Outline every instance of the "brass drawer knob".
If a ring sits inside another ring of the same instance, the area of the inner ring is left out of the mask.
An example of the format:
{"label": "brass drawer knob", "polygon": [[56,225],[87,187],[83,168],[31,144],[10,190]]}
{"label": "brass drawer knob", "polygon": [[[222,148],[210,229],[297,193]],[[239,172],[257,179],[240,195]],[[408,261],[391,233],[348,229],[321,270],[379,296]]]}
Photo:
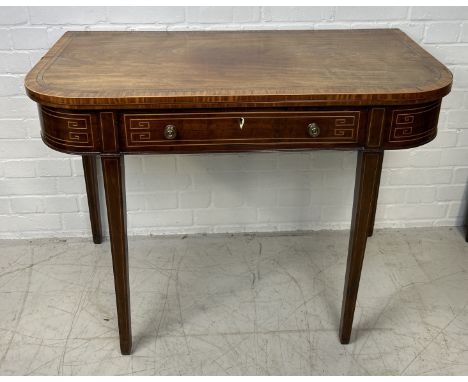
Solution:
{"label": "brass drawer knob", "polygon": [[318,137],[320,134],[320,127],[315,123],[310,123],[308,126],[308,134],[312,137]]}
{"label": "brass drawer knob", "polygon": [[175,139],[177,135],[177,131],[175,125],[168,124],[170,125],[166,125],[164,129],[164,137],[169,140],[171,140]]}

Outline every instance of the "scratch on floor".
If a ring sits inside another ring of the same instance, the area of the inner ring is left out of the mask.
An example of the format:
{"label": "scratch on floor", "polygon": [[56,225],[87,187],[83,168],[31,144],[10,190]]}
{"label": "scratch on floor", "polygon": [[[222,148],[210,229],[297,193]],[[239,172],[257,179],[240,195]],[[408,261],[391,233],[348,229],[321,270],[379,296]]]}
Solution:
{"label": "scratch on floor", "polygon": [[[15,326],[13,331],[8,342],[6,349],[0,361],[0,365],[2,365],[6,358],[10,350],[12,344],[17,332],[19,324],[21,320],[25,307],[27,299],[30,293],[32,273],[32,267],[28,267],[27,283],[26,287],[26,291],[23,296],[20,306],[19,310],[16,314],[15,321]],[[31,261],[32,262],[34,251],[31,251]]]}
{"label": "scratch on floor", "polygon": [[311,333],[308,316],[307,302],[302,288],[300,284],[294,276],[276,260],[274,260],[274,261],[281,270],[291,279],[298,289],[300,293],[305,308],[304,311],[304,318],[307,329],[307,340],[309,347],[309,360],[312,366],[312,361],[313,361],[312,357],[313,349],[311,338]]}
{"label": "scratch on floor", "polygon": [[435,340],[449,325],[463,313],[468,305],[468,304],[462,308],[460,312],[447,323],[444,327],[440,329],[438,333],[436,333],[433,337],[416,355],[407,365],[400,373],[402,376],[405,372],[416,360]]}
{"label": "scratch on floor", "polygon": [[[74,311],[70,326],[66,337],[64,347],[61,355],[60,360],[58,367],[58,373],[63,376],[63,370],[65,357],[67,352],[68,343],[70,339],[71,334],[74,328],[86,297],[92,291],[89,291],[84,287],[81,292],[79,300]],[[97,268],[95,266],[88,279],[88,284],[94,279],[97,272]]]}

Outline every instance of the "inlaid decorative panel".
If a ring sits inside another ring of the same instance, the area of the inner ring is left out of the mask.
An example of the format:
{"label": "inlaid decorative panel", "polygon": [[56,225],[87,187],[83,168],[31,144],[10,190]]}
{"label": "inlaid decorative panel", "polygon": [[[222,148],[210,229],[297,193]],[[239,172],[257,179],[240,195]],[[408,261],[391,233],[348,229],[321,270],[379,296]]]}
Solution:
{"label": "inlaid decorative panel", "polygon": [[[316,110],[308,112],[252,112],[196,114],[192,113],[188,114],[176,113],[172,114],[144,113],[124,113],[121,119],[123,148],[128,149],[149,149],[157,147],[173,146],[178,148],[194,146],[212,146],[222,144],[233,144],[244,147],[247,151],[251,145],[259,146],[264,145],[266,149],[276,144],[284,146],[301,146],[306,147],[331,144],[356,145],[360,140],[361,111],[324,111]],[[169,126],[175,135],[172,139],[168,139],[164,132]],[[311,134],[307,128],[312,124],[318,129],[316,134]]]}
{"label": "inlaid decorative panel", "polygon": [[69,151],[77,150],[82,151],[92,151],[97,148],[99,140],[97,136],[95,117],[92,113],[70,113],[53,109],[42,107],[41,111],[42,137],[45,142],[54,147],[65,148]]}
{"label": "inlaid decorative panel", "polygon": [[433,103],[420,106],[415,106],[393,109],[391,113],[390,129],[388,135],[388,143],[393,144],[406,144],[410,146],[414,144],[420,144],[425,141],[429,141],[437,134],[437,125],[440,108],[440,101]]}

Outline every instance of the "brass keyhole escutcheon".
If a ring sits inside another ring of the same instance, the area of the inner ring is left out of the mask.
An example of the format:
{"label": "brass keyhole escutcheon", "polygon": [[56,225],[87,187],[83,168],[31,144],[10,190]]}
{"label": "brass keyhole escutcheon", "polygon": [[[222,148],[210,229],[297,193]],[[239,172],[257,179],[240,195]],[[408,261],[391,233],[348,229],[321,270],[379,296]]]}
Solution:
{"label": "brass keyhole escutcheon", "polygon": [[239,126],[242,131],[245,121],[245,120],[242,116],[239,120]]}
{"label": "brass keyhole escutcheon", "polygon": [[175,125],[168,124],[170,125],[166,125],[164,129],[164,137],[167,139],[171,140],[175,139],[177,135],[177,131]]}
{"label": "brass keyhole escutcheon", "polygon": [[314,138],[319,136],[320,134],[320,127],[315,123],[310,123],[308,126],[308,134],[312,137]]}

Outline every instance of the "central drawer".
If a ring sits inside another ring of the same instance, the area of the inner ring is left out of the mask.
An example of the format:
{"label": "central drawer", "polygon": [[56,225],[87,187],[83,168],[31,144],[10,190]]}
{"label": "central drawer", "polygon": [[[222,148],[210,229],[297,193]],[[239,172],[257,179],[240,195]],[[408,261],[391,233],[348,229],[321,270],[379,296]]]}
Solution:
{"label": "central drawer", "polygon": [[176,113],[172,114],[150,113],[122,113],[121,118],[121,146],[124,151],[215,151],[232,150],[245,151],[263,149],[284,149],[342,147],[358,147],[362,139],[365,113],[361,110],[341,111],[328,111],[259,112],[219,113]]}

